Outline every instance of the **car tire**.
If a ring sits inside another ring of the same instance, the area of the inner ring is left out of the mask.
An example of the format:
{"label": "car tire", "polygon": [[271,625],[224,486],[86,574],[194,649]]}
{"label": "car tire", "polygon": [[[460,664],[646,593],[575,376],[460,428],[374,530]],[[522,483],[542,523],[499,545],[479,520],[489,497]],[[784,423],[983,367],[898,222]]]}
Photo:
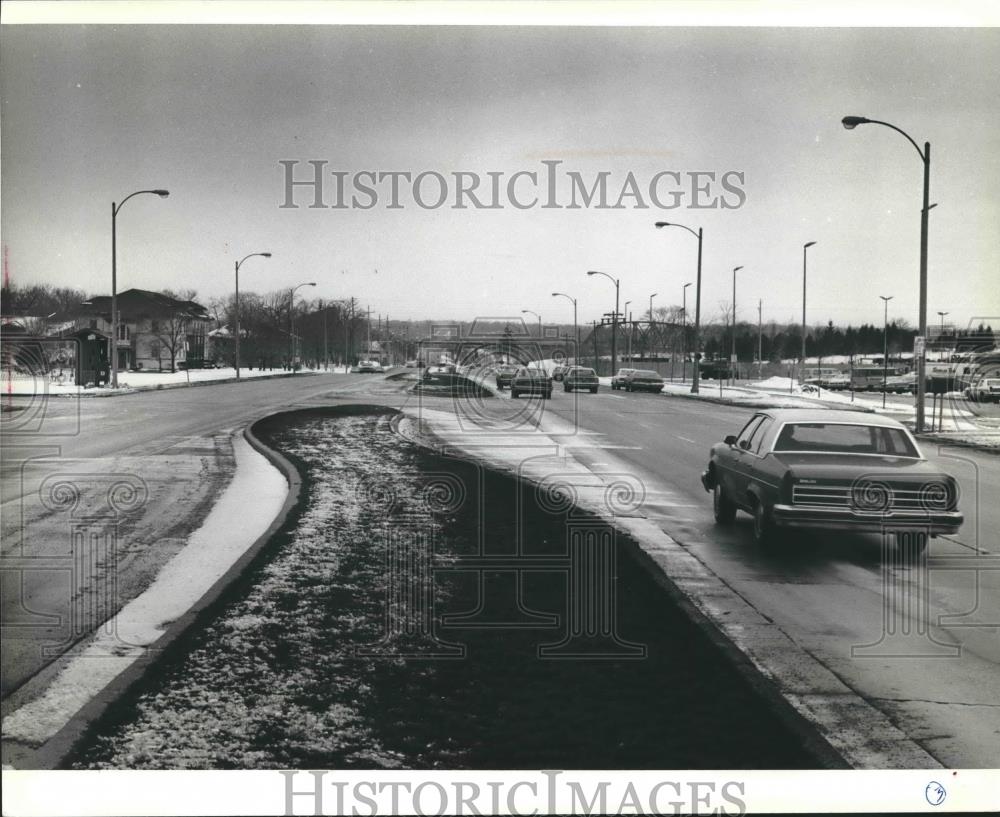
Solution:
{"label": "car tire", "polygon": [[753,510],[753,536],[755,544],[762,549],[777,549],[781,543],[781,536],[763,502],[756,501]]}
{"label": "car tire", "polygon": [[715,522],[720,525],[728,525],[733,523],[735,519],[737,507],[726,495],[724,489],[720,483],[716,482],[713,491],[713,511]]}
{"label": "car tire", "polygon": [[590,393],[595,394],[597,394],[598,390],[598,387],[593,387],[590,389]]}
{"label": "car tire", "polygon": [[517,390],[512,388],[511,391],[511,398],[516,400],[519,396],[520,392]]}
{"label": "car tire", "polygon": [[568,393],[572,392],[572,388],[569,385],[565,385],[564,387],[564,391]]}

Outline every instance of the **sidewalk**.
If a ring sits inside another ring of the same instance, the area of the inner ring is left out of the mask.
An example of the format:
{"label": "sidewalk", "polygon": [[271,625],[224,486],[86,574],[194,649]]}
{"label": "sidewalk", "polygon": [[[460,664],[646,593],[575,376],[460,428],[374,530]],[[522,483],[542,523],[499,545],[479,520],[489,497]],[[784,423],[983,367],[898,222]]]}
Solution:
{"label": "sidewalk", "polygon": [[[25,396],[46,395],[56,397],[105,397],[154,390],[200,386],[236,382],[236,373],[233,367],[218,369],[199,369],[174,372],[131,371],[119,373],[119,389],[107,387],[82,387],[60,377],[37,377],[4,370],[0,375],[0,396]],[[240,380],[287,377],[300,375],[341,374],[350,369],[343,367],[331,367],[328,371],[321,369],[301,369],[295,373],[281,369],[249,369],[241,367]]]}

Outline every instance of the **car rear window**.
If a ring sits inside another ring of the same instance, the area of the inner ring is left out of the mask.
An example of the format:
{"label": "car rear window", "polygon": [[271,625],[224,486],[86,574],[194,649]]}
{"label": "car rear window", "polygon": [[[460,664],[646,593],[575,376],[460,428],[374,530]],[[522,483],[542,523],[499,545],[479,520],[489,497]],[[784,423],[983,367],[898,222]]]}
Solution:
{"label": "car rear window", "polygon": [[577,368],[572,370],[572,373],[576,375],[584,375],[582,376],[594,375],[596,374],[594,370],[590,368]]}
{"label": "car rear window", "polygon": [[657,372],[650,370],[637,370],[633,373],[633,377],[645,377],[660,378],[661,376]]}
{"label": "car rear window", "polygon": [[789,423],[784,426],[775,443],[774,451],[877,454],[912,457],[918,457],[917,451],[904,431],[894,428],[856,424],[820,423]]}

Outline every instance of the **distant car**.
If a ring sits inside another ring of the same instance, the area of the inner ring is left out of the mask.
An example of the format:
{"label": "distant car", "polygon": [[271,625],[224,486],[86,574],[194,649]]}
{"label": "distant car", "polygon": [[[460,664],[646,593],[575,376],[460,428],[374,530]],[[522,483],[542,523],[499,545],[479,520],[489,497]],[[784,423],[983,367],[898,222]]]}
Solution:
{"label": "distant car", "polygon": [[359,373],[380,373],[384,371],[382,365],[378,361],[368,360],[362,360],[357,364],[356,371]]}
{"label": "distant car", "polygon": [[439,364],[427,367],[424,373],[424,378],[428,379],[435,375],[443,374],[448,375],[453,375],[457,373],[457,368],[455,364],[451,363],[439,363]]}
{"label": "distant car", "polygon": [[629,376],[636,370],[631,368],[622,368],[611,378],[611,386],[612,390],[624,389],[626,385]]}
{"label": "distant car", "polygon": [[1000,402],[1000,378],[983,378],[973,382],[970,386],[965,389],[963,393],[966,398],[976,402]]}
{"label": "distant car", "polygon": [[571,392],[575,390],[584,389],[596,394],[598,392],[599,384],[598,377],[594,369],[583,367],[571,367],[565,374],[563,379],[564,391]]}
{"label": "distant car", "polygon": [[561,382],[566,372],[570,367],[562,365],[556,365],[553,370],[551,376],[553,381]]}
{"label": "distant car", "polygon": [[851,385],[851,380],[849,375],[845,374],[835,374],[826,379],[825,386],[828,390],[848,390]]}
{"label": "distant car", "polygon": [[642,391],[649,391],[659,393],[664,389],[664,380],[660,374],[652,370],[633,370],[625,382],[625,390],[629,392]]}
{"label": "distant car", "polygon": [[511,382],[519,367],[511,364],[501,364],[495,368],[495,378],[497,388],[501,390],[510,386]]}
{"label": "distant car", "polygon": [[896,393],[914,393],[916,390],[916,372],[911,372],[906,374],[890,376],[885,379],[885,387],[887,392]]}
{"label": "distant car", "polygon": [[[713,493],[713,507],[716,523],[731,524],[740,509],[752,515],[754,540],[763,546],[776,542],[785,529],[840,530],[863,532],[923,531],[933,536],[958,532],[964,517],[958,509],[958,485],[953,477],[926,462],[910,432],[900,423],[889,418],[847,411],[774,409],[755,413],[738,434],[730,435],[712,447],[708,466],[700,478],[705,489]],[[926,536],[915,536],[917,547],[926,545]]]}
{"label": "distant car", "polygon": [[545,399],[551,398],[553,386],[552,380],[543,369],[538,368],[520,367],[513,377],[510,384],[512,398],[516,399],[522,394],[540,394]]}
{"label": "distant car", "polygon": [[407,368],[423,368],[425,364],[419,360],[409,360],[411,361],[406,361],[405,366]]}

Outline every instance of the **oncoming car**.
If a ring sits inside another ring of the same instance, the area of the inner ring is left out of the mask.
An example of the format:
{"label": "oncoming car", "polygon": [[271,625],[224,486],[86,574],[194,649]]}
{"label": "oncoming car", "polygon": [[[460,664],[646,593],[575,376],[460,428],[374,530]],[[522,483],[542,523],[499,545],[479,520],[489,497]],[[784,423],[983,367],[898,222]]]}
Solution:
{"label": "oncoming car", "polygon": [[[911,532],[932,536],[957,533],[964,519],[958,508],[958,485],[953,477],[930,464],[921,453],[912,435],[900,422],[884,417],[845,411],[775,409],[756,413],[740,432],[711,447],[709,465],[700,478],[705,489],[713,493],[713,513],[718,524],[730,524],[740,509],[752,515],[754,540],[764,546],[778,541],[787,529],[840,530],[862,532]],[[912,537],[918,549],[926,546],[926,535]]]}
{"label": "oncoming car", "polygon": [[495,372],[496,387],[501,390],[509,386],[519,367],[511,364],[501,364],[496,367]]}
{"label": "oncoming car", "polygon": [[611,386],[612,390],[616,390],[625,388],[629,377],[635,370],[631,368],[621,368],[611,379]]}
{"label": "oncoming car", "polygon": [[660,374],[652,370],[632,370],[625,382],[625,389],[627,392],[644,391],[649,391],[657,393],[661,392],[664,388],[664,380]]}

